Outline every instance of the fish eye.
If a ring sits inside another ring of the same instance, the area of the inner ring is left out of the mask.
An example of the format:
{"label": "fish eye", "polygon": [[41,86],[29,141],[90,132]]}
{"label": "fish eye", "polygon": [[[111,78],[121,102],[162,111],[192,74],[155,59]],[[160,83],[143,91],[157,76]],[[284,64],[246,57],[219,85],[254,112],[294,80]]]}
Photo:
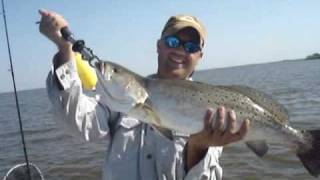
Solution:
{"label": "fish eye", "polygon": [[118,69],[114,67],[113,68],[113,72],[116,73],[118,72]]}

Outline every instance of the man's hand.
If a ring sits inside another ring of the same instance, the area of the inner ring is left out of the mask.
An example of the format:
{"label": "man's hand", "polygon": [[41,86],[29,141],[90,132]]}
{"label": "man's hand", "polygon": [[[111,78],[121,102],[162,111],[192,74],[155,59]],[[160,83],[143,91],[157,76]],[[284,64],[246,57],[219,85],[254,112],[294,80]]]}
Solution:
{"label": "man's hand", "polygon": [[68,26],[68,22],[59,14],[55,12],[43,9],[39,10],[39,12],[41,16],[41,19],[39,29],[39,31],[49,39],[55,43],[59,49],[59,51],[62,51],[67,50],[71,48],[71,44],[63,39],[63,38],[60,31],[63,27],[67,27]]}
{"label": "man's hand", "polygon": [[69,41],[64,40],[60,32],[61,28],[66,27],[68,26],[68,22],[60,15],[55,12],[43,9],[39,10],[39,12],[41,16],[41,19],[39,29],[40,32],[53,42],[55,43],[59,50],[59,52],[55,55],[53,60],[54,68],[56,69],[63,64],[68,61],[75,58],[74,52],[72,50],[72,45]]}
{"label": "man's hand", "polygon": [[[249,128],[250,124],[249,120],[247,119],[243,122],[239,130],[236,129],[236,116],[233,110],[227,112],[227,119],[226,116],[226,112],[224,107],[219,107],[216,113],[216,117],[214,126],[212,126],[213,118],[213,113],[212,109],[208,109],[204,119],[204,130],[196,134],[191,135],[188,142],[187,149],[187,168],[188,170],[200,161],[206,155],[207,151],[210,146],[222,146],[241,140],[246,134]],[[225,123],[228,125],[225,128]]]}

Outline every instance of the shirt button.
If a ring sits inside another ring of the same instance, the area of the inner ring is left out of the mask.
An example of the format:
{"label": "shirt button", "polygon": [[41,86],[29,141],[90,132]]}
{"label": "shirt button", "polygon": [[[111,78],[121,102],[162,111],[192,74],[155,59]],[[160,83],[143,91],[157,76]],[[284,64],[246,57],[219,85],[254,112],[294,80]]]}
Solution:
{"label": "shirt button", "polygon": [[60,74],[60,79],[62,79],[62,81],[65,77],[65,75],[63,73],[61,76]]}
{"label": "shirt button", "polygon": [[65,72],[66,74],[70,74],[70,70],[68,68]]}
{"label": "shirt button", "polygon": [[152,157],[151,153],[150,155],[149,153],[146,157],[148,158],[146,159],[151,159]]}
{"label": "shirt button", "polygon": [[154,130],[153,127],[150,127],[150,130],[153,131]]}

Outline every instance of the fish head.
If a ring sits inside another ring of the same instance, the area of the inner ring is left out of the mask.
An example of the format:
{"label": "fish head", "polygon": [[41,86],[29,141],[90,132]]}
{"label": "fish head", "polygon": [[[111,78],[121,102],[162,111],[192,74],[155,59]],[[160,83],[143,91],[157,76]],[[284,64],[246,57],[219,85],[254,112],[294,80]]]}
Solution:
{"label": "fish head", "polygon": [[121,66],[115,63],[110,62],[106,61],[101,61],[96,64],[97,71],[99,84],[101,87],[101,100],[106,103],[110,109],[118,112],[127,113],[129,112],[131,108],[138,104],[144,103],[148,96],[147,92],[144,85],[144,78]]}

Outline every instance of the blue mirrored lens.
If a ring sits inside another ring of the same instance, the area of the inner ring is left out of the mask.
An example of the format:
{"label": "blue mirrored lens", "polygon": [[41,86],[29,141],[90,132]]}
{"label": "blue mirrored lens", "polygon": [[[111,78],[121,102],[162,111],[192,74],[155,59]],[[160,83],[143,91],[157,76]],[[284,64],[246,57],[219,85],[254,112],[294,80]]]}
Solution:
{"label": "blue mirrored lens", "polygon": [[190,41],[186,42],[183,42],[180,40],[175,36],[168,36],[164,38],[165,42],[165,43],[167,47],[172,48],[178,48],[182,43],[184,50],[188,53],[194,53],[200,50],[201,49],[199,45],[195,43]]}
{"label": "blue mirrored lens", "polygon": [[196,44],[192,42],[187,42],[184,44],[184,48],[186,52],[190,53],[194,53],[200,50],[200,49],[199,45]]}
{"label": "blue mirrored lens", "polygon": [[166,45],[171,48],[176,48],[180,46],[180,42],[179,39],[173,36],[168,36],[170,37],[166,37],[165,40]]}

